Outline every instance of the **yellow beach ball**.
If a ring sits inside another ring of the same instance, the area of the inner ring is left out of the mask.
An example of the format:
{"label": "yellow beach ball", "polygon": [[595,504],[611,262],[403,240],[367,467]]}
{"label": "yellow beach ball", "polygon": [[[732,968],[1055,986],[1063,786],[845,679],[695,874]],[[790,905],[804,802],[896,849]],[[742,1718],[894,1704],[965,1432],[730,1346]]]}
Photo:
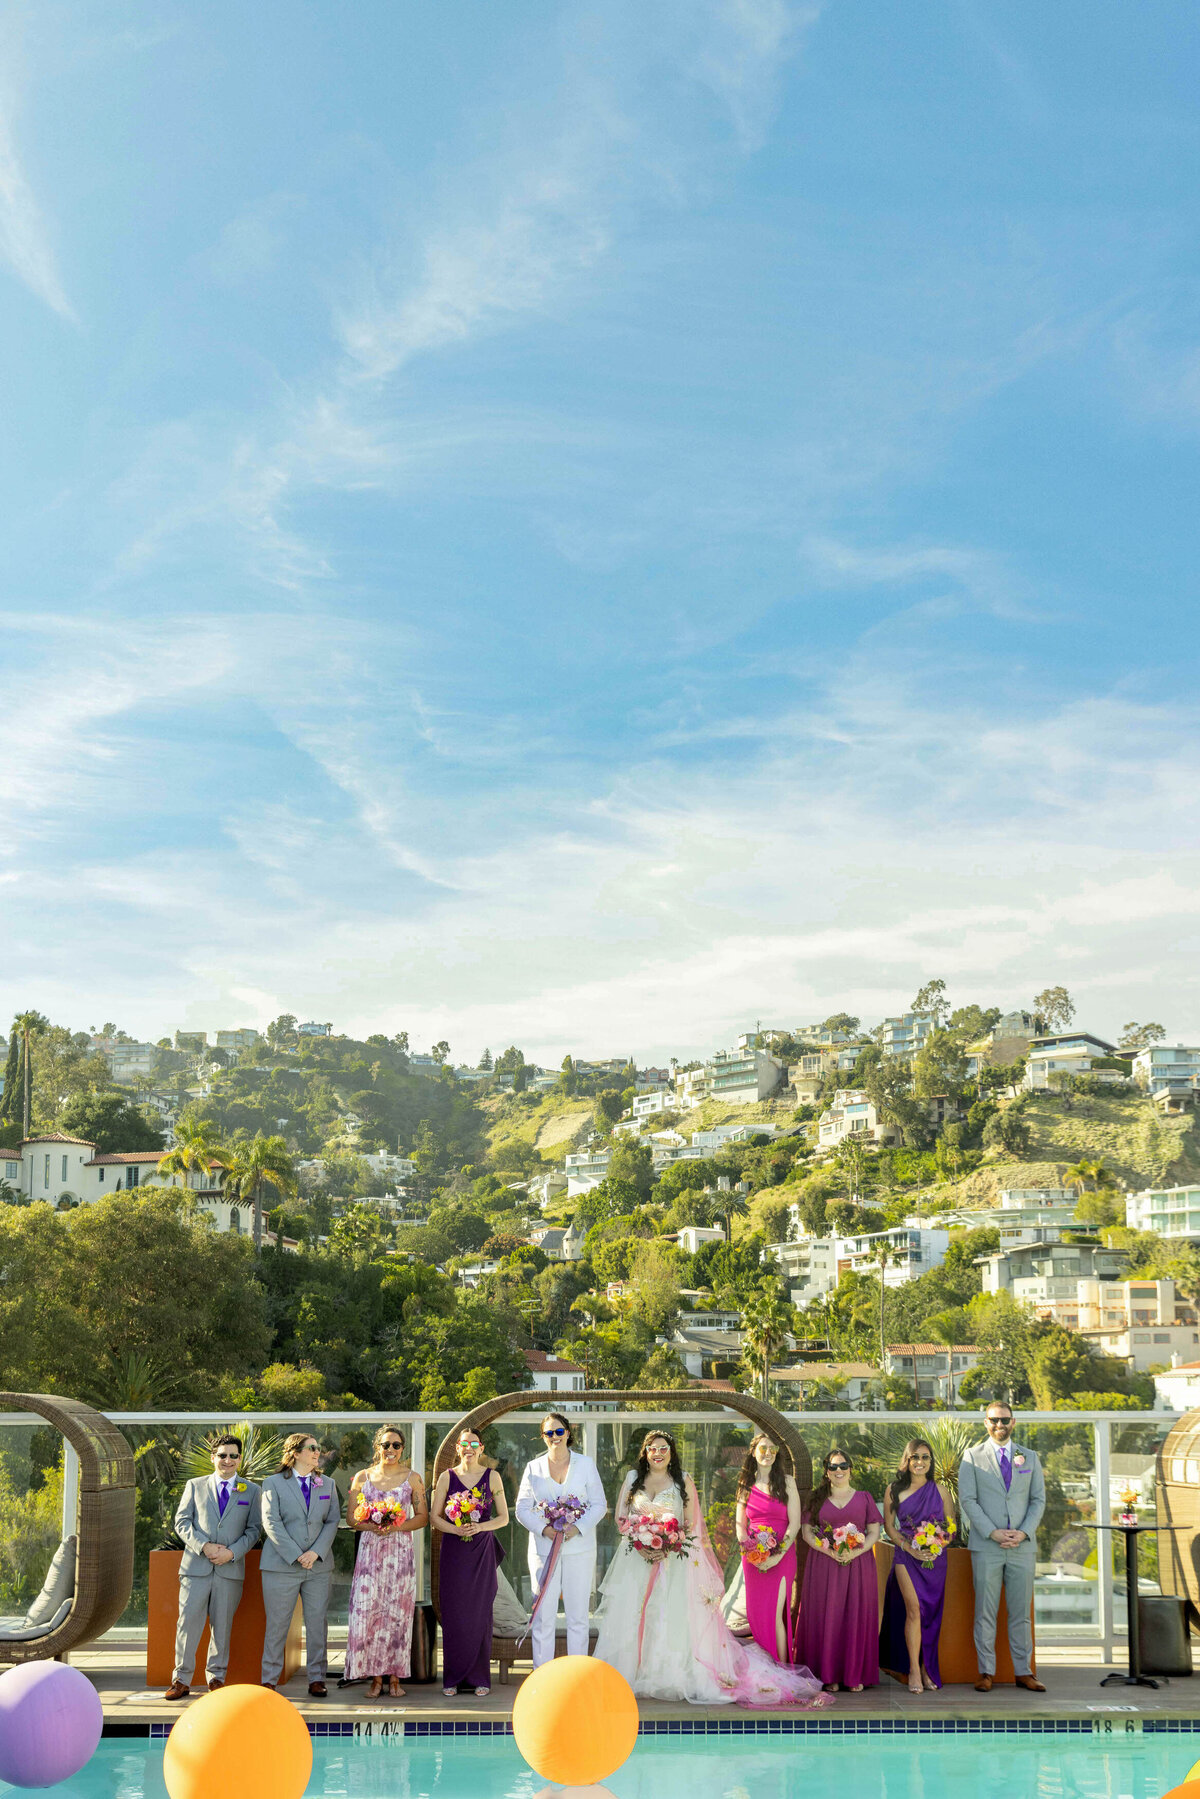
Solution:
{"label": "yellow beach ball", "polygon": [[606,1663],[587,1656],[565,1656],[546,1663],[525,1679],[515,1699],[512,1718],[513,1734],[520,1753],[535,1772],[544,1779],[562,1787],[586,1787],[605,1780],[626,1762],[637,1740],[638,1708],[632,1688],[619,1672]]}

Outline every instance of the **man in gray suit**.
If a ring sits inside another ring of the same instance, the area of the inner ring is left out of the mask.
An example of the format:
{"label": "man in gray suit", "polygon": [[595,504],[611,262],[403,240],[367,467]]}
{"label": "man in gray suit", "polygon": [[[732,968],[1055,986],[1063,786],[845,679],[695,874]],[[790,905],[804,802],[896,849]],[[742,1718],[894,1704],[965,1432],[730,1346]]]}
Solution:
{"label": "man in gray suit", "polygon": [[1031,1449],[1013,1440],[1013,1412],[1005,1401],[993,1401],[987,1408],[985,1420],[989,1440],[966,1451],[959,1469],[959,1505],[970,1526],[969,1544],[975,1596],[974,1640],[979,1674],[975,1690],[989,1692],[995,1679],[995,1636],[1001,1592],[1006,1596],[1009,1639],[1017,1685],[1033,1692],[1046,1691],[1032,1672],[1033,1639],[1030,1619],[1036,1564],[1036,1531],[1045,1507],[1044,1478],[1039,1459]]}
{"label": "man in gray suit", "polygon": [[311,1697],[326,1697],[327,1645],[327,1612],[333,1563],[332,1546],[341,1518],[341,1500],[333,1481],[319,1473],[320,1445],[310,1433],[292,1433],[285,1441],[280,1472],[264,1480],[262,1498],[264,1541],[261,1570],[266,1621],[261,1684],[276,1689],[283,1669],[287,1635],[298,1596],[302,1603],[309,1693]]}
{"label": "man in gray suit", "polygon": [[245,1555],[260,1541],[260,1488],[240,1475],[242,1442],[234,1436],[223,1436],[211,1447],[214,1474],[187,1482],[173,1524],[185,1545],[179,1580],[180,1595],[173,1678],[164,1698],[172,1702],[189,1697],[199,1642],[206,1622],[211,1627],[206,1672],[209,1691],[225,1685],[233,1619],[242,1596]]}

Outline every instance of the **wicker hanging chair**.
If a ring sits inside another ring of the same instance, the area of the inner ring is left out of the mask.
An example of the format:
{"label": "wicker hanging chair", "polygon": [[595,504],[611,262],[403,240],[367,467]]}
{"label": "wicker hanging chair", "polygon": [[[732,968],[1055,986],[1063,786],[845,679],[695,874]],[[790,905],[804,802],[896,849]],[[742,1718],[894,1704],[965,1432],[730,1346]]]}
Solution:
{"label": "wicker hanging chair", "polygon": [[70,1649],[97,1638],[117,1621],[127,1606],[133,1582],[135,1495],[134,1459],[127,1440],[104,1415],[80,1401],[53,1395],[0,1392],[0,1410],[33,1412],[58,1430],[75,1451],[79,1464],[78,1538],[74,1589],[69,1612],[52,1630],[31,1638],[14,1640],[0,1632],[0,1664],[62,1657]]}
{"label": "wicker hanging chair", "polygon": [[[775,1441],[785,1456],[785,1467],[795,1478],[802,1504],[806,1506],[812,1491],[812,1462],[803,1438],[784,1415],[767,1403],[750,1395],[735,1393],[713,1393],[699,1388],[650,1392],[643,1391],[587,1390],[585,1397],[588,1404],[646,1407],[652,1404],[669,1411],[695,1404],[739,1412]],[[454,1464],[454,1444],[464,1428],[481,1432],[511,1412],[536,1408],[552,1411],[563,1407],[564,1395],[527,1390],[502,1395],[480,1404],[457,1421],[439,1445],[433,1468],[433,1483]],[[439,1575],[441,1533],[434,1529],[430,1546],[431,1601],[440,1624]],[[492,1655],[499,1663],[501,1681],[507,1679],[507,1670],[519,1653],[514,1639],[494,1635]],[[802,1537],[798,1543],[797,1602],[807,1549]]]}

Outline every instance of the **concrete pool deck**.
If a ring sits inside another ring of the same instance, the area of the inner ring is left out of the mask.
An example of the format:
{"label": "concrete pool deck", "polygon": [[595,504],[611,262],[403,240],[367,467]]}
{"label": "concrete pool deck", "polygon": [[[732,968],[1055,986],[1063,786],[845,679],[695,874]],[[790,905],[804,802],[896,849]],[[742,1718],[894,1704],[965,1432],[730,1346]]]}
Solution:
{"label": "concrete pool deck", "polygon": [[[940,1693],[917,1697],[886,1676],[882,1685],[859,1694],[839,1693],[831,1707],[821,1712],[751,1711],[735,1707],[697,1707],[653,1701],[640,1702],[644,1720],[810,1717],[874,1720],[1109,1720],[1117,1727],[1150,1719],[1193,1721],[1200,1729],[1200,1675],[1165,1681],[1156,1689],[1099,1686],[1110,1668],[1077,1649],[1039,1650],[1039,1673],[1048,1688],[1044,1695],[1002,1685],[984,1696],[969,1686],[944,1687]],[[362,1688],[339,1689],[331,1684],[326,1700],[311,1700],[301,1674],[281,1689],[310,1723],[354,1723],[375,1730],[387,1723],[470,1721],[504,1723],[509,1719],[522,1676],[516,1670],[509,1685],[496,1684],[488,1698],[463,1697],[447,1702],[438,1686],[409,1686],[405,1699],[365,1701]],[[69,1660],[95,1683],[103,1701],[106,1729],[135,1731],[173,1722],[191,1701],[167,1705],[159,1688],[146,1688],[144,1647],[132,1644],[115,1646],[103,1645],[73,1653]]]}

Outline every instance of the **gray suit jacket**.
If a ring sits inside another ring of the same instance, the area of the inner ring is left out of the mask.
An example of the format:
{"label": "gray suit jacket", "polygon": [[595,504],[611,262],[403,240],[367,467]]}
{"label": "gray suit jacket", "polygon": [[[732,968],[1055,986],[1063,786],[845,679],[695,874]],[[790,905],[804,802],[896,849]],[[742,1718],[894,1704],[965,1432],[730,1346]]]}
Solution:
{"label": "gray suit jacket", "polygon": [[280,1473],[267,1477],[262,1487],[262,1513],[264,1540],[260,1566],[263,1573],[281,1571],[293,1567],[302,1553],[316,1549],[319,1567],[332,1570],[332,1546],[342,1515],[340,1495],[330,1476],[317,1474],[311,1477],[310,1505],[306,1508],[299,1478]]}
{"label": "gray suit jacket", "polygon": [[[241,1475],[234,1477],[224,1515],[219,1514],[218,1477],[214,1474],[190,1480],[186,1485],[175,1515],[174,1528],[186,1546],[180,1569],[181,1577],[213,1576],[242,1583],[244,1576],[244,1557],[259,1541],[261,1534],[260,1487]],[[201,1553],[204,1544],[219,1543],[230,1549],[234,1559],[217,1567]]]}
{"label": "gray suit jacket", "polygon": [[[974,1554],[1036,1554],[1035,1534],[1045,1508],[1045,1483],[1039,1459],[1030,1448],[1014,1440],[1009,1444],[1013,1463],[1011,1486],[1007,1491],[1000,1473],[995,1449],[990,1441],[971,1447],[963,1456],[959,1473],[960,1509],[970,1525],[969,1547]],[[1023,1530],[1028,1540],[1016,1550],[1007,1551],[991,1540],[991,1532],[997,1529]]]}

